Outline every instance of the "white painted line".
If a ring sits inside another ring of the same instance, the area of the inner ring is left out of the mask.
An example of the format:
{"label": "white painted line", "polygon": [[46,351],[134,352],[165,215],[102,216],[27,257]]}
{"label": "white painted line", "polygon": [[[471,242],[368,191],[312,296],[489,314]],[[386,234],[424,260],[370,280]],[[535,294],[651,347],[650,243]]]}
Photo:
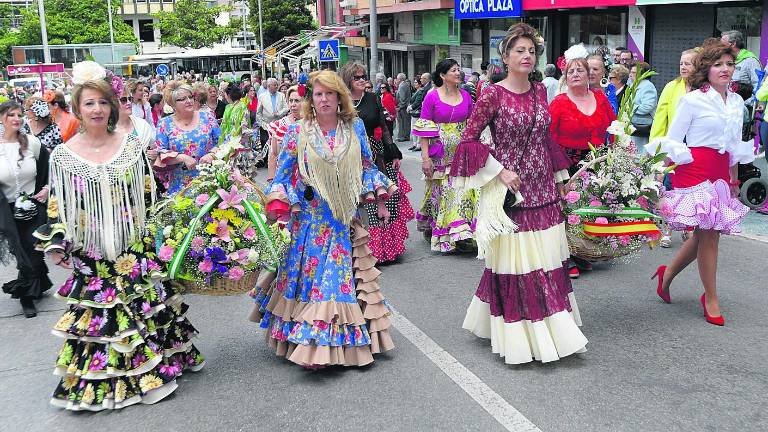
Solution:
{"label": "white painted line", "polygon": [[541,430],[532,423],[517,410],[473,373],[442,348],[433,340],[406,318],[390,306],[392,312],[391,319],[397,330],[413,344],[486,411],[494,417],[508,432],[541,432]]}
{"label": "white painted line", "polygon": [[736,236],[744,238],[761,242],[766,243],[768,243],[768,237],[754,234],[736,233]]}

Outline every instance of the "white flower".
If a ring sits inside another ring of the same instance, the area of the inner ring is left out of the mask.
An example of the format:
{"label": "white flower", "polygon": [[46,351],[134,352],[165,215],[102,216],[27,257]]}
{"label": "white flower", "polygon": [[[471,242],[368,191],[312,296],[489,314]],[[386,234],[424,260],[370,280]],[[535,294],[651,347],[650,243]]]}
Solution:
{"label": "white flower", "polygon": [[99,64],[93,61],[85,61],[74,64],[72,75],[72,82],[76,85],[80,85],[88,81],[97,81],[106,78],[106,70]]}
{"label": "white flower", "polygon": [[169,225],[170,226],[165,226],[163,230],[163,235],[165,238],[169,238],[171,235],[173,231],[173,226]]}
{"label": "white flower", "polygon": [[260,254],[259,253],[256,249],[250,249],[248,253],[247,259],[252,263],[256,263],[259,259]]}
{"label": "white flower", "polygon": [[224,159],[231,154],[231,153],[244,148],[240,141],[239,137],[233,137],[225,142],[221,145],[217,147],[215,154],[217,159]]}
{"label": "white flower", "polygon": [[641,190],[652,190],[658,193],[660,184],[656,179],[655,173],[650,173],[652,174],[647,175],[641,180],[641,184],[640,186]]}
{"label": "white flower", "polygon": [[626,123],[618,120],[614,120],[607,129],[606,131],[610,134],[618,137],[622,136],[626,136]]}

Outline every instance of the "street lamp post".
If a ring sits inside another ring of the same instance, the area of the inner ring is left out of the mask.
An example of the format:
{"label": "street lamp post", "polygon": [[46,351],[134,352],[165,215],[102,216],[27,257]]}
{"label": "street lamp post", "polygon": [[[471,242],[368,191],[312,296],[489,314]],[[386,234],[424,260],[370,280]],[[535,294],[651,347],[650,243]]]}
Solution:
{"label": "street lamp post", "polygon": [[374,79],[378,70],[378,28],[377,5],[376,0],[370,0],[370,27],[369,31],[370,35],[371,50],[370,57],[370,80],[375,83]]}
{"label": "street lamp post", "polygon": [[260,50],[262,58],[261,65],[261,75],[262,81],[266,76],[266,60],[264,48],[263,35],[262,10],[262,0],[258,0],[258,10],[259,28],[260,46]]}
{"label": "street lamp post", "polygon": [[115,50],[114,37],[112,17],[112,5],[111,0],[107,1],[108,14],[109,30],[110,36],[111,56],[111,60],[113,64],[116,62],[115,56]]}
{"label": "street lamp post", "polygon": [[46,24],[45,13],[44,0],[38,0],[38,11],[40,16],[41,36],[43,48],[44,56],[44,63],[51,63],[51,59],[50,50],[48,45],[47,28]]}

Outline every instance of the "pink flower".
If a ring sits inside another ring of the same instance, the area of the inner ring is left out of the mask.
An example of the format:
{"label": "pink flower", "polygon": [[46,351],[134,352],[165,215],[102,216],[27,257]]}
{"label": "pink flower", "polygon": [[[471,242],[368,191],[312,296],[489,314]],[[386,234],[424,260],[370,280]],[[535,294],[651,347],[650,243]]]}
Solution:
{"label": "pink flower", "polygon": [[196,251],[201,251],[204,249],[205,245],[205,239],[199,236],[195,236],[192,240],[190,244],[191,248]]}
{"label": "pink flower", "polygon": [[570,191],[565,195],[565,199],[569,204],[573,204],[577,202],[580,198],[580,194],[578,192],[574,191]]}
{"label": "pink flower", "polygon": [[570,225],[576,225],[580,224],[581,220],[579,215],[571,214],[573,215],[569,215],[567,219],[567,223]]}
{"label": "pink flower", "polygon": [[313,288],[310,292],[310,298],[313,300],[320,300],[324,297],[323,296],[320,290],[316,288]]}
{"label": "pink flower", "polygon": [[88,282],[87,291],[96,291],[101,290],[103,285],[103,281],[101,278],[97,277],[91,277]]}
{"label": "pink flower", "polygon": [[602,207],[603,205],[603,203],[601,201],[597,200],[592,200],[589,205],[592,207]]}
{"label": "pink flower", "polygon": [[630,244],[632,239],[630,238],[632,237],[625,235],[623,235],[619,237],[619,242],[622,246],[626,246]]}
{"label": "pink flower", "polygon": [[314,323],[315,327],[316,327],[320,330],[327,330],[329,326],[329,324],[321,320],[315,320]]}
{"label": "pink flower", "polygon": [[228,223],[228,219],[221,219],[216,229],[216,234],[213,239],[220,240],[226,242],[230,242],[232,241],[229,230]]}
{"label": "pink flower", "polygon": [[351,293],[351,289],[349,284],[345,283],[343,284],[342,284],[340,288],[341,292],[345,294],[349,294]]}
{"label": "pink flower", "polygon": [[217,194],[222,198],[222,202],[218,206],[219,209],[226,209],[231,207],[237,209],[241,212],[245,211],[244,207],[240,203],[246,198],[246,194],[239,194],[238,191],[237,186],[233,185],[231,190],[232,191],[228,192],[223,189],[218,189]]}
{"label": "pink flower", "polygon": [[673,211],[671,206],[670,206],[668,202],[664,201],[661,205],[660,209],[659,209],[661,216],[667,218],[673,215]]}
{"label": "pink flower", "polygon": [[174,255],[174,249],[170,246],[166,245],[162,245],[164,246],[161,246],[158,252],[158,258],[163,261],[167,262],[171,261]]}
{"label": "pink flower", "polygon": [[228,276],[230,280],[234,280],[236,281],[241,279],[244,275],[244,271],[241,267],[237,266],[235,266],[229,270],[229,274]]}
{"label": "pink flower", "polygon": [[649,203],[646,197],[642,196],[636,200],[638,205],[642,208],[644,209],[648,209],[649,207]]}
{"label": "pink flower", "polygon": [[256,233],[255,229],[251,226],[249,226],[243,233],[243,237],[248,240],[252,240],[256,237]]}
{"label": "pink flower", "polygon": [[597,217],[595,220],[595,224],[606,225],[608,224],[608,222],[607,218],[603,217]]}
{"label": "pink flower", "polygon": [[195,200],[195,204],[199,206],[203,206],[209,199],[210,198],[208,194],[203,193],[203,194],[198,195]]}
{"label": "pink flower", "polygon": [[200,262],[198,266],[198,270],[203,273],[209,273],[211,272],[213,268],[213,264],[211,260],[207,259],[206,259],[201,262]]}

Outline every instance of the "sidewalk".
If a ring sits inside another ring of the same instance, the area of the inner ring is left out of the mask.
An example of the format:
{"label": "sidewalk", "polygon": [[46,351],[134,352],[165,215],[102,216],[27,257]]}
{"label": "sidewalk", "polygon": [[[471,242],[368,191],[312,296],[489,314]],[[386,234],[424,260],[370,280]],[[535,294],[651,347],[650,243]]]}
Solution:
{"label": "sidewalk", "polygon": [[[750,211],[745,218],[742,224],[743,234],[744,237],[753,238],[767,242],[768,242],[768,216],[754,211]],[[766,162],[764,153],[761,153],[755,161],[755,166],[761,169],[762,173],[761,178],[768,180],[768,166]]]}

